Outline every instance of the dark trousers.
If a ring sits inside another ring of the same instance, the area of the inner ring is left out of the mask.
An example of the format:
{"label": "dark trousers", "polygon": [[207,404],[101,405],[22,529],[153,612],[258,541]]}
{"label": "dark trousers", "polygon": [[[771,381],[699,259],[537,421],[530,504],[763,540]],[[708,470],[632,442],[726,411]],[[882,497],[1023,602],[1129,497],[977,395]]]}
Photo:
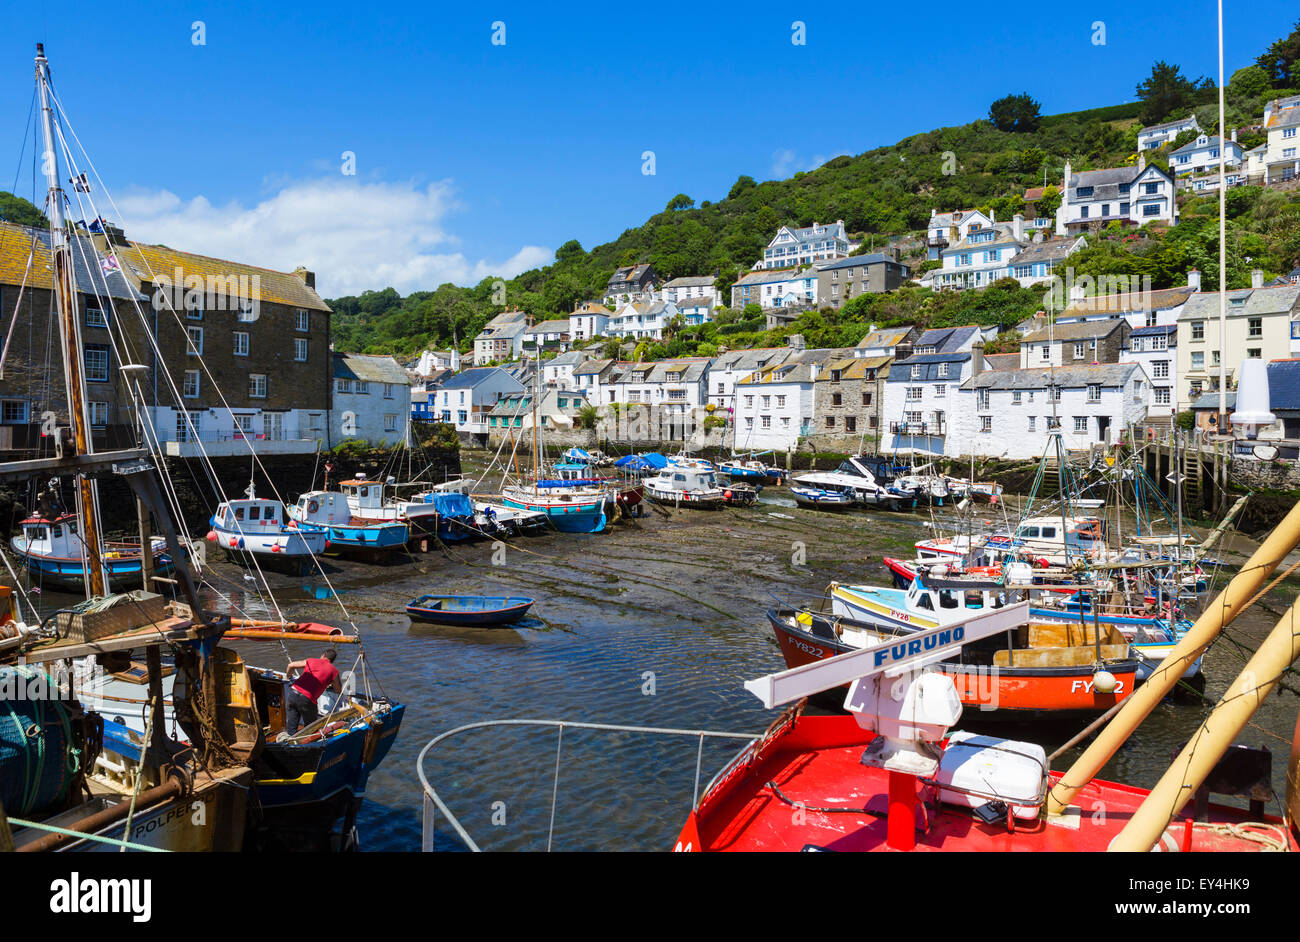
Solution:
{"label": "dark trousers", "polygon": [[286,731],[291,737],[303,726],[309,725],[317,719],[318,711],[315,702],[291,688],[286,701]]}

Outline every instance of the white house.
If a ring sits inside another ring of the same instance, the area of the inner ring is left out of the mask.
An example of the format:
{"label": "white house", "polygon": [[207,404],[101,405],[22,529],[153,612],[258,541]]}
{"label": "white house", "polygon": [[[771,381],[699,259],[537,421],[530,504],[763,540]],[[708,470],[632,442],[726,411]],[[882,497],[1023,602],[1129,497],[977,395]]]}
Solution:
{"label": "white house", "polygon": [[684,300],[705,300],[710,308],[726,305],[714,284],[715,276],[684,276],[670,280],[663,285],[660,294],[662,300],[674,302],[682,309]]}
{"label": "white house", "polygon": [[894,362],[885,381],[883,394],[881,450],[940,455],[962,453],[958,445],[949,443],[951,414],[957,403],[957,390],[977,366],[983,368],[982,343],[970,349],[941,353],[916,354]]}
{"label": "white house", "polygon": [[1144,225],[1151,222],[1162,222],[1172,225],[1178,222],[1174,179],[1159,167],[1146,165],[1145,155],[1139,154],[1137,166],[1088,171],[1072,172],[1070,161],[1066,161],[1062,203],[1056,215],[1056,231],[1058,235],[1104,225],[1116,221],[1126,224]]}
{"label": "white house", "polygon": [[838,220],[833,224],[819,224],[815,222],[811,227],[801,228],[781,227],[764,251],[764,258],[756,265],[754,269],[777,269],[811,264],[816,261],[847,257],[855,246],[848,237],[843,220]]}
{"label": "white house", "polygon": [[606,334],[612,337],[631,337],[637,339],[661,340],[665,327],[680,312],[674,303],[663,301],[644,301],[624,304],[606,324]]}
{"label": "white house", "polygon": [[505,311],[493,317],[476,337],[474,343],[474,365],[480,366],[496,361],[504,361],[517,358],[522,352],[523,336],[527,326],[527,314],[521,310]]}
{"label": "white house", "polygon": [[1082,236],[1043,239],[1039,233],[1035,233],[1035,237],[1009,261],[1009,274],[1025,288],[1054,278],[1057,269],[1072,253],[1086,247],[1086,239]]}
{"label": "white house", "polygon": [[698,325],[713,320],[713,311],[715,304],[714,296],[706,297],[681,298],[674,302],[687,325]]}
{"label": "white house", "polygon": [[433,398],[430,408],[435,420],[454,424],[458,432],[485,434],[488,430],[487,416],[502,397],[525,391],[525,385],[502,369],[494,367],[468,369],[447,379],[431,394]]}
{"label": "white house", "polygon": [[936,290],[984,288],[998,279],[1010,277],[1010,263],[1028,244],[1021,215],[1017,214],[1011,223],[994,223],[989,226],[970,226],[965,237],[941,250],[943,267],[935,273],[934,286]]}
{"label": "white house", "polygon": [[1177,386],[1177,325],[1173,323],[1136,328],[1130,333],[1127,345],[1121,352],[1120,362],[1139,363],[1151,382],[1151,395],[1148,416],[1169,416],[1173,414],[1175,398],[1174,391]]}
{"label": "white house", "polygon": [[428,377],[444,369],[455,371],[460,369],[461,357],[459,351],[453,348],[447,351],[427,350],[423,351],[418,361],[413,368],[415,373],[421,377]]}
{"label": "white house", "polygon": [[908,327],[877,329],[876,325],[871,324],[868,332],[854,348],[854,358],[865,358],[892,357],[898,355],[900,345],[909,344],[906,349],[910,352],[910,341],[922,333],[916,327]]}
{"label": "white house", "polygon": [[1183,132],[1189,130],[1202,131],[1194,115],[1143,128],[1139,132],[1137,138],[1137,144],[1139,151],[1157,149],[1172,141]]}
{"label": "white house", "polygon": [[1265,106],[1263,122],[1267,133],[1267,149],[1263,157],[1265,183],[1272,183],[1291,179],[1300,174],[1300,94],[1271,101]]}
{"label": "white house", "polygon": [[572,369],[573,388],[582,394],[589,405],[604,406],[617,401],[617,380],[621,376],[623,365],[612,359],[586,360]]}
{"label": "white house", "polygon": [[330,416],[330,431],[333,444],[352,439],[367,441],[373,445],[402,443],[410,444],[410,381],[404,369],[391,357],[341,353],[333,353],[334,388]]}
{"label": "white house", "polygon": [[616,401],[626,404],[639,404],[659,407],[666,414],[692,414],[707,404],[706,382],[710,359],[694,357],[681,359],[629,364],[615,383]]}
{"label": "white house", "polygon": [[1221,161],[1227,169],[1239,167],[1243,160],[1243,150],[1235,140],[1236,133],[1234,129],[1231,138],[1224,145],[1218,135],[1200,134],[1196,139],[1173,151],[1169,156],[1169,166],[1176,176],[1202,173],[1210,169],[1217,171]]}
{"label": "white house", "polygon": [[523,334],[522,350],[530,355],[539,350],[558,350],[562,352],[567,350],[570,342],[569,319],[555,319],[539,322],[526,328]]}
{"label": "white house", "polygon": [[1096,445],[1113,445],[1128,425],[1139,423],[1147,417],[1150,389],[1149,379],[1140,363],[1120,363],[1059,368],[976,372],[961,388],[949,439],[950,455],[970,455],[1030,460],[1043,454],[1053,433],[1060,432],[1065,449],[1080,450]]}
{"label": "white house", "polygon": [[576,388],[574,377],[574,369],[588,359],[588,354],[584,351],[573,350],[563,353],[553,358],[541,360],[542,372],[542,380],[545,385],[554,385],[557,389],[568,390]]}
{"label": "white house", "polygon": [[708,393],[707,403],[720,410],[730,410],[734,416],[736,385],[743,378],[756,375],[766,367],[784,362],[794,351],[788,346],[782,347],[758,348],[730,351],[721,354],[712,360],[706,378]]}
{"label": "white house", "polygon": [[806,350],[793,353],[781,362],[763,368],[740,379],[735,386],[736,406],[732,445],[735,451],[789,450],[797,447],[800,438],[813,433],[815,382],[821,368],[836,352],[828,350]]}
{"label": "white house", "polygon": [[613,313],[600,302],[588,301],[577,305],[569,317],[569,334],[573,340],[588,340],[605,335],[608,323]]}
{"label": "white house", "polygon": [[992,211],[987,215],[977,210],[966,210],[941,213],[932,208],[931,217],[927,225],[928,260],[939,260],[941,251],[965,239],[971,228],[991,228],[995,222],[995,215]]}

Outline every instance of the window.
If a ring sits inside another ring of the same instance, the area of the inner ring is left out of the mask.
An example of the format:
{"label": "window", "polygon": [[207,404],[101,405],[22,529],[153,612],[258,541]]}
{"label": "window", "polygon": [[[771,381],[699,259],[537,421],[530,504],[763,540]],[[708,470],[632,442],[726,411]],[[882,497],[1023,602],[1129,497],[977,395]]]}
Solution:
{"label": "window", "polygon": [[87,305],[85,311],[85,324],[89,327],[106,327],[108,326],[106,317],[102,308],[95,306]]}
{"label": "window", "polygon": [[991,433],[992,429],[992,416],[981,416],[981,433]]}
{"label": "window", "polygon": [[1079,434],[1086,433],[1088,428],[1088,419],[1084,416],[1074,416],[1074,433]]}
{"label": "window", "polygon": [[7,425],[14,424],[25,424],[28,420],[28,402],[21,400],[4,400],[0,405],[0,423]]}
{"label": "window", "polygon": [[945,397],[946,393],[946,385],[942,384],[939,384],[934,386],[934,392],[936,397]]}
{"label": "window", "polygon": [[[1142,185],[1142,190],[1145,195],[1158,195],[1159,191],[1159,182],[1149,182]],[[1155,212],[1148,212],[1144,211],[1144,215],[1153,215],[1159,211],[1159,205],[1145,207],[1145,210],[1155,210]]]}
{"label": "window", "polygon": [[1028,416],[1028,431],[1033,432],[1036,430],[1036,416]]}
{"label": "window", "polygon": [[1041,349],[1041,359],[1044,361],[1048,361],[1050,358],[1050,344],[1044,344]]}
{"label": "window", "polygon": [[[786,403],[786,395],[776,395],[776,404],[778,408],[784,408]],[[840,394],[836,393],[834,398],[836,405],[840,404]]]}
{"label": "window", "polygon": [[907,390],[906,398],[908,402],[919,401],[922,399],[923,387],[908,387]]}
{"label": "window", "polygon": [[1132,338],[1130,345],[1131,352],[1141,352],[1143,348],[1142,338]]}
{"label": "window", "polygon": [[1081,186],[1076,188],[1076,198],[1089,198],[1093,196],[1094,188],[1091,186]]}
{"label": "window", "polygon": [[761,397],[762,401],[762,408],[766,409],[770,408],[770,395],[764,395]]}
{"label": "window", "polygon": [[1169,405],[1171,401],[1171,391],[1169,387],[1156,387],[1154,391],[1155,395],[1155,403],[1158,405]]}
{"label": "window", "polygon": [[1262,327],[1262,317],[1252,317],[1248,319],[1248,336],[1252,338],[1262,337],[1263,332]]}
{"label": "window", "polygon": [[1262,354],[1262,348],[1247,348],[1247,358],[1261,358]]}
{"label": "window", "polygon": [[825,418],[825,426],[828,428],[834,428],[835,424],[835,416],[831,415],[827,415]]}
{"label": "window", "polygon": [[267,378],[265,374],[249,374],[249,398],[266,398],[267,392]]}
{"label": "window", "polygon": [[[253,432],[253,414],[239,414],[234,416],[235,422],[235,426],[242,434],[248,434]],[[256,512],[256,508],[254,508],[254,516]]]}
{"label": "window", "polygon": [[105,345],[84,345],[85,380],[89,382],[109,382],[109,348]]}
{"label": "window", "polygon": [[1157,379],[1164,379],[1169,377],[1169,361],[1165,360],[1160,361],[1154,361],[1152,365],[1153,369],[1153,377]]}
{"label": "window", "polygon": [[872,403],[872,392],[862,392],[862,405],[866,406],[870,406]]}
{"label": "window", "polygon": [[1088,402],[1101,402],[1101,386],[1098,384],[1090,384],[1087,388],[1087,398]]}
{"label": "window", "polygon": [[767,429],[771,427],[771,417],[768,415],[764,415],[760,417],[760,424],[761,428]]}
{"label": "window", "polygon": [[1076,342],[1074,345],[1074,359],[1082,359],[1085,355],[1085,344],[1082,342]]}
{"label": "window", "polygon": [[990,408],[990,393],[988,387],[984,387],[977,390],[977,408],[981,411],[988,411]]}
{"label": "window", "polygon": [[948,363],[940,363],[937,367],[937,376],[940,378],[946,378],[948,375]]}
{"label": "window", "polygon": [[[842,405],[842,394],[837,392],[832,394],[831,400],[832,400],[831,404],[835,406]],[[778,405],[783,405],[783,402],[778,402]]]}
{"label": "window", "polygon": [[1168,336],[1158,335],[1150,338],[1150,349],[1153,351],[1160,351],[1168,349]]}
{"label": "window", "polygon": [[912,365],[910,372],[910,378],[915,379],[919,379],[921,376],[921,367],[918,365]]}
{"label": "window", "polygon": [[192,298],[193,306],[187,306],[186,311],[186,319],[199,320],[203,318],[204,312],[198,298]]}
{"label": "window", "polygon": [[1060,428],[1060,419],[1056,417],[1050,417],[1045,417],[1048,430]]}
{"label": "window", "polygon": [[717,395],[725,395],[725,384],[719,381],[716,391]]}
{"label": "window", "polygon": [[[388,399],[394,399],[394,385],[389,383],[384,383],[383,398]],[[562,399],[560,405],[564,406],[564,402]]]}
{"label": "window", "polygon": [[296,309],[296,330],[305,332],[309,330],[310,322],[310,316],[308,311],[304,309]]}
{"label": "window", "polygon": [[744,407],[748,409],[752,407],[754,398],[751,394],[744,397]]}
{"label": "window", "polygon": [[184,377],[183,390],[183,398],[199,398],[200,382],[200,371],[197,370],[185,371]]}
{"label": "window", "polygon": [[248,356],[250,348],[249,338],[249,334],[245,332],[234,332],[234,355],[239,356]]}
{"label": "window", "polygon": [[[397,429],[397,414],[384,414],[384,431],[389,432],[395,432]],[[464,413],[462,413],[462,423],[465,421],[464,417]]]}
{"label": "window", "polygon": [[1143,206],[1143,211],[1142,215],[1145,217],[1152,217],[1160,215],[1162,210],[1160,204],[1147,204]]}
{"label": "window", "polygon": [[295,338],[294,343],[294,359],[298,362],[305,362],[308,358],[308,340],[301,338]]}
{"label": "window", "polygon": [[336,393],[351,393],[351,380],[347,378],[338,378],[336,381]]}
{"label": "window", "polygon": [[1204,340],[1205,321],[1195,321],[1191,323],[1191,339],[1194,341],[1200,341]]}
{"label": "window", "polygon": [[355,386],[355,392],[359,394],[368,394],[369,391],[368,386],[368,381],[362,380],[357,380]]}
{"label": "window", "polygon": [[1012,391],[1012,405],[1020,405],[1022,402],[1022,391],[1018,389]]}
{"label": "window", "polygon": [[1211,363],[1214,367],[1220,365],[1220,351],[1216,350],[1211,352]]}
{"label": "window", "polygon": [[90,409],[90,419],[92,428],[107,428],[109,417],[109,403],[98,401],[92,401],[89,403]]}
{"label": "window", "polygon": [[203,328],[199,327],[189,327],[187,330],[188,341],[187,348],[187,355],[194,356],[202,355],[203,351]]}

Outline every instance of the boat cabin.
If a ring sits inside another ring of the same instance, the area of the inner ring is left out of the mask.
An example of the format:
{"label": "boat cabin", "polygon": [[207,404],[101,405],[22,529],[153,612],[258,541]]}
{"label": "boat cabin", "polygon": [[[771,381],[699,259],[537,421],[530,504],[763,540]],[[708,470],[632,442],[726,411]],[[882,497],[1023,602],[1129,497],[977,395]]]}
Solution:
{"label": "boat cabin", "polygon": [[78,531],[79,522],[75,514],[64,514],[52,522],[39,517],[31,517],[22,521],[21,525],[26,543],[26,551],[35,555],[52,557],[81,558],[85,555],[81,538]]}
{"label": "boat cabin", "polygon": [[555,480],[559,480],[575,486],[590,486],[604,483],[601,479],[593,475],[592,465],[571,461],[554,464],[553,468]]}
{"label": "boat cabin", "polygon": [[963,610],[969,615],[979,611],[999,609],[1007,605],[1006,587],[995,581],[972,580],[962,579],[954,580],[934,578],[923,579],[919,574],[907,591],[907,605],[912,610],[933,612]]}
{"label": "boat cabin", "polygon": [[717,489],[715,474],[712,470],[671,465],[661,471],[650,483],[659,490],[669,492],[694,493]]}
{"label": "boat cabin", "polygon": [[214,526],[229,532],[249,533],[279,531],[285,526],[283,504],[276,500],[251,498],[224,502],[218,506],[213,518]]}
{"label": "boat cabin", "polygon": [[337,492],[323,491],[313,491],[302,494],[289,512],[294,519],[305,523],[321,525],[348,524],[352,518],[352,512],[345,495]]}
{"label": "boat cabin", "polygon": [[340,486],[345,489],[343,493],[348,503],[355,508],[366,510],[376,510],[384,508],[384,486],[383,482],[361,480],[341,481]]}

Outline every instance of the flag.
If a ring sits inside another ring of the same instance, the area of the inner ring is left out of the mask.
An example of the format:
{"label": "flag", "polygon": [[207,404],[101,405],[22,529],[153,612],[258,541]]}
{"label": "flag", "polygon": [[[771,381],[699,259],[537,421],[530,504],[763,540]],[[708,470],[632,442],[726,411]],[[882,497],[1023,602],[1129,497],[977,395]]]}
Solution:
{"label": "flag", "polygon": [[72,184],[75,191],[89,193],[90,191],[90,185],[86,174],[83,172],[77,177],[69,181]]}
{"label": "flag", "polygon": [[105,276],[120,272],[120,267],[115,255],[108,255],[101,259],[100,266]]}

